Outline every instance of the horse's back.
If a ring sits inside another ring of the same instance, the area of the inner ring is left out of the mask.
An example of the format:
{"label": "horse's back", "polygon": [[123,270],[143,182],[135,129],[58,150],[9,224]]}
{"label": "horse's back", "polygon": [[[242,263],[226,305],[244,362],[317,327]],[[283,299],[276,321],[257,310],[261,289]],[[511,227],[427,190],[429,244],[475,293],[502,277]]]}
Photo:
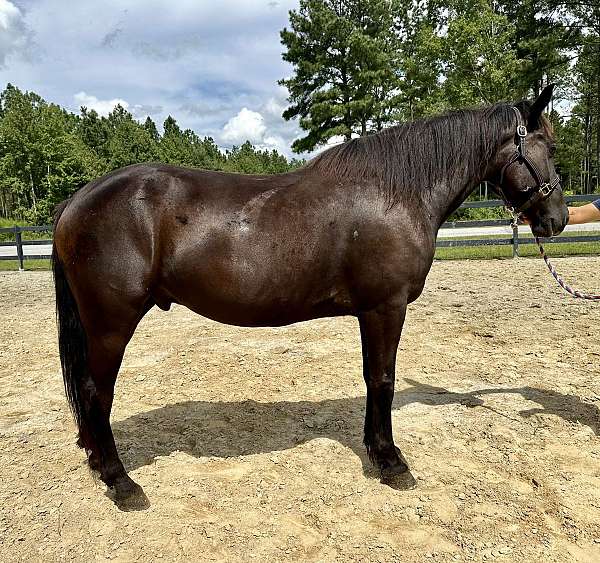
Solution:
{"label": "horse's back", "polygon": [[171,214],[173,218],[184,219],[186,211],[211,211],[211,207],[220,206],[229,209],[265,191],[284,188],[297,181],[293,173],[270,176],[246,175],[187,168],[163,164],[137,164],[118,169],[87,184],[72,196],[56,224],[56,234],[60,240],[64,237],[72,239],[95,227],[100,228],[106,233],[107,229],[122,231],[124,226],[131,228],[137,224],[141,229],[147,229]]}
{"label": "horse's back", "polygon": [[300,303],[311,298],[311,285],[326,278],[335,267],[335,247],[340,238],[331,225],[340,226],[342,202],[300,173],[265,176],[255,176],[189,169],[165,165],[138,165],[120,169],[87,185],[75,194],[57,222],[55,232],[55,244],[59,258],[68,265],[73,282],[82,286],[97,286],[99,279],[106,286],[137,300],[149,295],[163,308],[176,301],[213,318],[239,324],[261,323],[253,312],[270,308],[269,322],[278,322],[272,308],[284,306],[291,312]]}
{"label": "horse's back", "polygon": [[169,191],[183,197],[193,198],[214,196],[222,200],[230,198],[237,199],[247,197],[259,191],[271,189],[276,185],[279,189],[297,183],[298,173],[293,172],[273,175],[249,175],[184,167],[158,163],[132,165],[115,170],[98,179],[88,183],[72,196],[70,206],[99,211],[103,206],[113,202],[117,199],[128,199],[156,197],[158,202]]}

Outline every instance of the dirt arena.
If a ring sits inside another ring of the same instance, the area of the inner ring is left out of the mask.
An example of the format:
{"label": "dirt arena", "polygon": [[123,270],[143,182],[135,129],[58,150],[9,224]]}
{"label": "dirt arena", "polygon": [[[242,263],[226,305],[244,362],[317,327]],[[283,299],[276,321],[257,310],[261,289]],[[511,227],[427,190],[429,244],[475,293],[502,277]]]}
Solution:
{"label": "dirt arena", "polygon": [[[169,313],[154,310],[144,319],[128,349],[118,382],[112,426],[126,467],[148,495],[152,506],[144,512],[120,512],[84,467],[84,454],[74,446],[74,426],[64,400],[56,350],[51,275],[47,272],[1,273],[0,283],[0,561],[388,561],[600,561],[600,304],[574,301],[556,287],[540,260],[435,263],[423,296],[410,308],[399,355],[393,421],[396,440],[419,483],[414,491],[399,492],[380,484],[361,447],[364,398],[357,322],[351,318],[327,319],[276,329],[244,329],[216,324],[177,306]],[[600,257],[556,260],[558,269],[581,288],[600,289]]]}

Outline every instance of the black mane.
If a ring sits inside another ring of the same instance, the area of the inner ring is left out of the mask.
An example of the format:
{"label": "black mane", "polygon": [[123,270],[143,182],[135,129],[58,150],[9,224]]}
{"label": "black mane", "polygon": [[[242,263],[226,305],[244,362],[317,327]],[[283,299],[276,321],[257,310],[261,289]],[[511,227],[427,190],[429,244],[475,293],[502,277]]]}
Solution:
{"label": "black mane", "polygon": [[511,104],[502,103],[483,108],[454,111],[444,115],[393,126],[378,133],[354,139],[326,150],[307,164],[307,168],[312,168],[337,180],[369,181],[378,183],[390,205],[394,205],[402,200],[419,198],[437,185],[444,183],[450,188],[471,178],[480,176],[489,160],[497,151],[509,130],[516,127],[515,116]]}

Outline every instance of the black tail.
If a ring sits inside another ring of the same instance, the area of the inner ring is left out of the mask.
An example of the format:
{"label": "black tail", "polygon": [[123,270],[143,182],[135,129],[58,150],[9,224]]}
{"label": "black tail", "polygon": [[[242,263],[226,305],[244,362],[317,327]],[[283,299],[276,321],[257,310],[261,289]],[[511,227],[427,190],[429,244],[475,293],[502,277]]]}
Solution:
{"label": "black tail", "polygon": [[[82,380],[87,368],[87,343],[85,331],[82,325],[76,301],[66,278],[63,266],[54,243],[52,254],[52,266],[55,286],[59,349],[65,392],[81,435],[83,421],[83,399],[81,395]],[[56,208],[54,224],[54,233],[62,213],[69,203],[69,199]]]}

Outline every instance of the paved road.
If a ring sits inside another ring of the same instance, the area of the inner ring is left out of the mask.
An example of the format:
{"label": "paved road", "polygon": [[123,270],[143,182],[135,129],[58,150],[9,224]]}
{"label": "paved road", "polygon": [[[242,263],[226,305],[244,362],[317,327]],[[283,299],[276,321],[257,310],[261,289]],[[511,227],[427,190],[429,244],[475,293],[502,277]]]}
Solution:
{"label": "paved road", "polygon": [[[508,235],[512,234],[512,228],[509,226],[499,226],[494,227],[459,228],[442,229],[439,234],[439,238],[466,237],[472,237],[476,238],[481,236],[490,235]],[[594,224],[576,225],[567,226],[565,232],[600,231],[600,223],[595,225]],[[532,235],[528,226],[520,226],[519,231],[521,236]]]}
{"label": "paved road", "polygon": [[[509,226],[504,227],[499,227],[458,228],[450,229],[444,229],[440,231],[440,238],[469,237],[477,238],[482,236],[491,235],[509,235],[513,232]],[[45,255],[49,256],[51,253],[51,245],[24,245],[24,251],[25,255]],[[566,231],[600,231],[600,225],[589,225],[579,225],[567,226]],[[16,246],[0,246],[0,256],[16,256]],[[528,227],[521,227],[520,231],[524,236],[528,233]]]}
{"label": "paved road", "polygon": [[[24,244],[23,249],[25,255],[45,255],[50,256],[52,249],[52,245],[28,245]],[[14,256],[16,260],[17,251],[16,250],[16,246],[0,246],[0,256]]]}

